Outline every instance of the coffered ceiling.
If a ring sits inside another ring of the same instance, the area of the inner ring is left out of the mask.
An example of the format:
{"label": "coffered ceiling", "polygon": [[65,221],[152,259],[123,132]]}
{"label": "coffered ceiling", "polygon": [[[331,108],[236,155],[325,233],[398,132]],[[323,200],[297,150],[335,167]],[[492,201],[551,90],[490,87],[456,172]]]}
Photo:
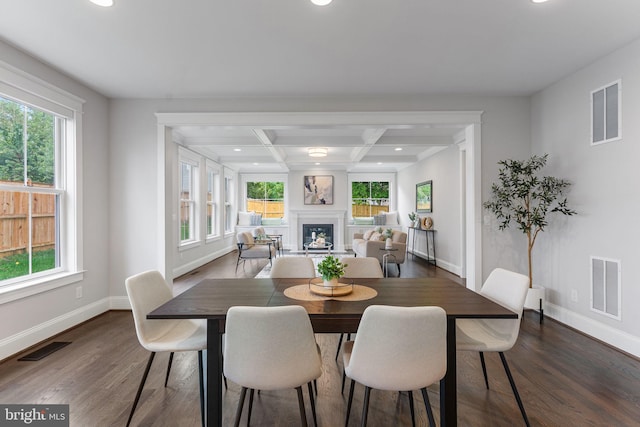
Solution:
{"label": "coffered ceiling", "polygon": [[[300,127],[284,126],[264,127],[212,126],[182,126],[174,128],[174,136],[182,145],[232,167],[241,172],[286,172],[292,170],[345,170],[351,172],[392,172],[400,170],[447,147],[454,142],[462,127],[453,125],[441,126],[388,125],[375,127],[350,125],[346,126]],[[311,146],[327,148],[327,157],[310,157],[308,151]]]}

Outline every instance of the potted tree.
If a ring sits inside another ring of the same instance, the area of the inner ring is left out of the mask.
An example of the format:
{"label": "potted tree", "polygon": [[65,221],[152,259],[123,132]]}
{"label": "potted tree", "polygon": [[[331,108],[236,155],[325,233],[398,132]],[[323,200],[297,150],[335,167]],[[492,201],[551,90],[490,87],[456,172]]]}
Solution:
{"label": "potted tree", "polygon": [[[564,194],[571,184],[566,180],[548,176],[539,177],[538,173],[546,165],[548,154],[540,156],[535,155],[525,161],[513,160],[504,160],[497,163],[500,165],[498,182],[492,185],[490,200],[484,203],[484,207],[496,216],[499,222],[499,229],[503,230],[514,224],[527,236],[527,253],[530,288],[533,288],[532,265],[532,251],[538,234],[543,231],[548,224],[547,218],[550,213],[558,213],[570,216],[577,213],[567,206],[567,200]],[[543,299],[543,290],[538,295]]]}
{"label": "potted tree", "polygon": [[318,264],[317,268],[318,272],[322,277],[326,288],[337,287],[338,285],[338,279],[342,277],[345,273],[344,269],[349,264],[341,263],[336,257],[329,255],[324,258]]}

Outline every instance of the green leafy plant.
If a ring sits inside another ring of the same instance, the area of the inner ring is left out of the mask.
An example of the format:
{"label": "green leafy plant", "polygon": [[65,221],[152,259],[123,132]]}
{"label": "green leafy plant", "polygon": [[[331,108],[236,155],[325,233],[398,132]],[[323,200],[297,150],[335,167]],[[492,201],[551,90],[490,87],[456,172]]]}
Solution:
{"label": "green leafy plant", "polygon": [[499,161],[499,181],[493,184],[491,190],[491,199],[482,205],[497,217],[499,224],[499,230],[507,229],[513,222],[527,236],[528,248],[528,263],[530,287],[533,283],[532,276],[532,250],[539,232],[543,231],[548,224],[547,217],[550,213],[559,213],[570,216],[577,213],[567,206],[567,200],[564,193],[571,185],[568,181],[550,176],[538,177],[538,172],[546,165],[548,154],[541,156],[533,156],[526,161],[510,160]]}
{"label": "green leafy plant", "polygon": [[410,212],[408,215],[409,218],[412,223],[414,223],[416,220],[418,216],[416,212]]}
{"label": "green leafy plant", "polygon": [[387,228],[384,233],[385,238],[391,238],[393,234],[393,229],[391,228]]}
{"label": "green leafy plant", "polygon": [[323,280],[329,281],[329,280],[342,277],[344,274],[344,270],[348,265],[348,264],[340,262],[337,257],[331,255],[327,255],[317,266],[318,273],[322,276]]}

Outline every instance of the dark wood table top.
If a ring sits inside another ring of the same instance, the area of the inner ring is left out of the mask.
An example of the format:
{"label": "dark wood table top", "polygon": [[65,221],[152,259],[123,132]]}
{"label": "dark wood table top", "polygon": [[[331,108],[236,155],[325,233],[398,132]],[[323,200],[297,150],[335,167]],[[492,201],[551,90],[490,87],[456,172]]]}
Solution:
{"label": "dark wood table top", "polygon": [[441,306],[451,318],[516,318],[517,314],[448,279],[440,278],[401,278],[357,279],[355,283],[375,288],[378,294],[375,298],[363,301],[340,301],[332,300],[307,302],[288,298],[283,293],[286,287],[307,283],[307,279],[275,279],[267,278],[259,279],[242,278],[238,279],[206,279],[149,313],[147,318],[195,318],[224,320],[229,308],[236,305],[267,306],[300,305],[306,308],[312,320],[325,319],[359,319],[366,307],[375,304],[403,306]]}

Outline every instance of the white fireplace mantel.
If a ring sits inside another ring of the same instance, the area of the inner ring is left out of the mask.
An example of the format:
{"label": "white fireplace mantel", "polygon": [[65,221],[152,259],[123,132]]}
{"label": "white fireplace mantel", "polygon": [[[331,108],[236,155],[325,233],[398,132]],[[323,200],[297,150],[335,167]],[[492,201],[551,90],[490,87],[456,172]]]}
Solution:
{"label": "white fireplace mantel", "polygon": [[323,209],[323,206],[318,206],[317,208],[304,210],[293,210],[289,211],[289,220],[290,228],[289,230],[291,238],[290,243],[292,247],[299,251],[303,250],[302,243],[302,224],[313,224],[320,223],[333,224],[334,230],[334,250],[341,252],[345,250],[344,241],[345,232],[346,210],[331,210]]}

